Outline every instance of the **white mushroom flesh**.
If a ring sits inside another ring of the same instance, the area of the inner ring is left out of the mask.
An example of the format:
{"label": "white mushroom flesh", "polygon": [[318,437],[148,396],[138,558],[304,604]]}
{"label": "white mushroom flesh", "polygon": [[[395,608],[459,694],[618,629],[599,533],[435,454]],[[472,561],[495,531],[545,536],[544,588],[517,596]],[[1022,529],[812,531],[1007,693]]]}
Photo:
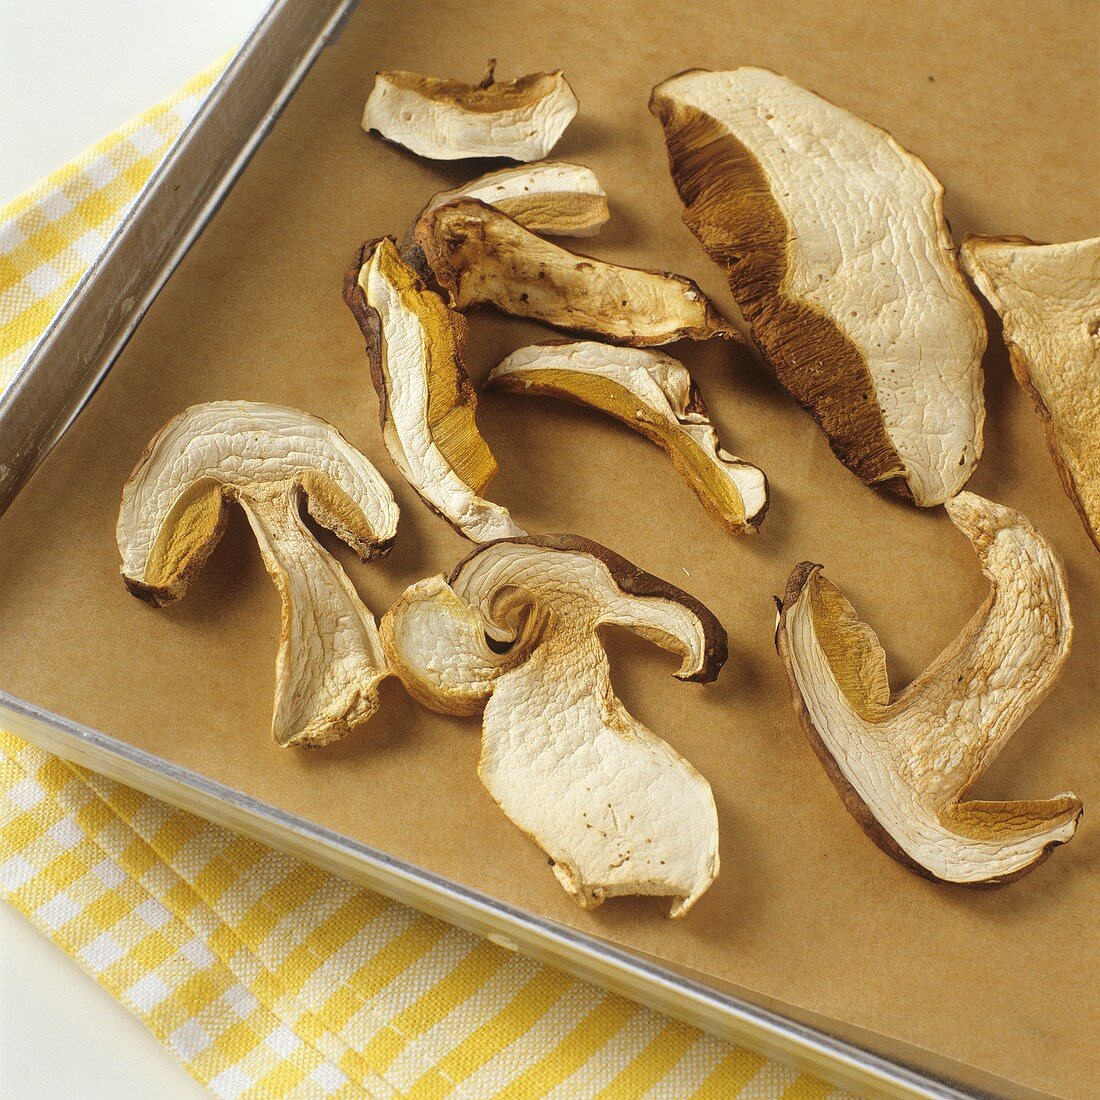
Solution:
{"label": "white mushroom flesh", "polygon": [[347,733],[350,728],[367,720],[377,707],[377,683],[388,674],[374,620],[340,566],[316,541],[299,515],[303,497],[313,518],[345,540],[364,560],[387,551],[395,535],[399,511],[378,471],[329,424],[296,410],[258,403],[221,401],[191,407],[167,423],[153,439],[124,489],[117,530],[123,577],[133,592],[157,605],[177,600],[214,548],[224,526],[223,499],[235,499],[243,507],[282,601],[282,626],[277,663],[273,735],[280,745],[322,745]]}
{"label": "white mushroom flesh", "polygon": [[983,317],[960,272],[942,209],[943,188],[924,164],[882,131],[775,73],[754,67],[725,72],[687,71],[656,87],[650,107],[663,123],[673,176],[686,207],[684,218],[713,259],[726,268],[731,286],[756,342],[783,384],[816,416],[839,458],[869,483],[886,483],[924,507],[942,503],[962,489],[981,455],[984,414],[981,362],[986,339]]}
{"label": "white mushroom flesh", "polygon": [[399,676],[422,703],[449,713],[471,713],[484,706],[480,778],[505,813],[553,859],[555,876],[578,903],[590,908],[615,895],[642,894],[675,897],[672,916],[684,915],[718,873],[718,823],[710,786],[686,760],[629,714],[612,692],[609,663],[598,634],[605,623],[628,627],[682,657],[681,678],[712,679],[725,656],[724,633],[707,611],[683,594],[584,540],[548,536],[485,546],[461,564],[448,583],[437,577],[407,591],[382,621],[383,642]]}
{"label": "white mushroom flesh", "polygon": [[658,350],[618,347],[589,340],[569,343],[534,345],[518,350],[501,362],[489,375],[487,387],[514,393],[546,394],[604,410],[663,448],[711,514],[734,533],[756,530],[768,506],[768,482],[762,470],[723,449],[700,396],[686,368],[679,361]]}
{"label": "white mushroom flesh", "polygon": [[683,339],[740,338],[735,328],[727,324],[694,281],[675,274],[625,267],[568,251],[526,230],[505,214],[477,200],[464,197],[428,211],[417,223],[413,235],[432,273],[457,310],[488,303],[505,313],[629,346],[655,346]]}
{"label": "white mushroom flesh", "polygon": [[1041,245],[1021,238],[967,237],[961,251],[963,263],[984,296],[1000,315],[1015,375],[1032,398],[1044,424],[1050,449],[1064,485],[1095,545],[1100,549],[1100,254],[1100,238],[1060,244]]}
{"label": "white mushroom flesh", "polygon": [[1027,872],[1075,832],[1082,804],[1068,792],[1047,800],[1000,802],[964,800],[967,794],[1019,726],[1050,691],[1069,653],[1072,628],[1062,566],[1050,544],[1021,515],[967,492],[946,504],[951,519],[973,544],[992,589],[986,601],[956,639],[922,675],[891,701],[884,654],[873,632],[814,565],[797,569],[782,608],[777,640],[807,732],[853,814],[885,850],[929,878],[969,885],[1001,884]]}
{"label": "white mushroom flesh", "polygon": [[[363,261],[350,293],[358,293],[377,323],[362,322],[381,398],[384,441],[394,462],[425,502],[474,542],[524,534],[512,520],[507,509],[477,495],[497,468],[474,424],[475,399],[460,358],[466,338],[466,321],[421,284],[415,272],[401,259],[391,238],[383,238],[373,246]],[[348,302],[360,317],[355,299]]]}
{"label": "white mushroom flesh", "polygon": [[399,71],[379,72],[364,109],[362,125],[426,158],[444,160],[486,157],[502,157],[522,162],[539,161],[549,153],[577,113],[579,103],[561,71],[530,74],[514,81],[474,85]]}

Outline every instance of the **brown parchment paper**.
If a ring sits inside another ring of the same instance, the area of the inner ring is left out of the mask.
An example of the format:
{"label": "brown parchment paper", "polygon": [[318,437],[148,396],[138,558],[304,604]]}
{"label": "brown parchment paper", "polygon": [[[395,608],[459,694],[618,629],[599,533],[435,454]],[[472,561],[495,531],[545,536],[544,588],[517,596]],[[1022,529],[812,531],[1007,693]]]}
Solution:
{"label": "brown parchment paper", "polygon": [[[424,712],[390,680],[377,718],[346,741],[322,751],[278,751],[269,736],[279,603],[245,523],[235,514],[221,545],[182,604],[156,611],[128,596],[120,581],[113,534],[119,490],[147,439],[167,417],[193,402],[233,397],[292,404],[331,420],[384,471],[403,510],[396,549],[386,561],[363,567],[336,548],[368,604],[379,615],[413,579],[451,568],[470,546],[422,506],[383,450],[361,337],[340,296],[342,274],[361,240],[403,230],[427,197],[488,167],[426,162],[359,130],[359,116],[376,68],[403,68],[475,80],[493,55],[502,77],[563,66],[582,108],[552,156],[590,164],[610,194],[613,220],[581,249],[604,258],[690,274],[733,316],[725,281],[682,225],[658,126],[645,107],[652,84],[686,67],[771,66],[890,131],[943,179],[953,230],[1017,233],[1055,242],[1096,234],[1098,7],[1093,3],[742,2],[368,3],[320,59],[220,211],[166,287],[94,400],[0,522],[0,678],[5,689],[262,799],[506,900],[838,1028],[861,1028],[883,1050],[897,1040],[1010,1082],[1065,1096],[1092,1096],[1100,1077],[1098,877],[1100,790],[1100,562],[1059,485],[1037,418],[1010,374],[995,322],[988,357],[986,455],[970,487],[1026,513],[1064,554],[1077,628],[1074,651],[1057,690],[1020,731],[983,782],[980,797],[1043,797],[1072,788],[1088,811],[1076,839],[1025,880],[988,893],[929,884],[885,857],[850,818],[797,727],[773,644],[773,595],[799,559],[818,560],[881,636],[896,688],[916,674],[967,620],[986,590],[971,550],[940,509],[925,513],[865,488],[832,457],[821,435],[750,353],[719,344],[673,347],[698,378],[726,446],[769,472],[775,500],[758,537],[732,539],[710,520],[659,450],[615,423],[548,399],[484,395],[478,416],[502,470],[487,492],[531,531],[577,531],[702,597],[730,630],[731,658],[715,686],[676,683],[671,659],[635,637],[611,635],[615,682],[630,710],[690,759],[713,783],[721,824],[722,876],[684,922],[669,923],[665,900],[624,898],[584,914],[558,889],[542,854],[502,816],[475,778],[480,725]],[[481,312],[473,317],[470,357],[474,378],[544,330]]]}

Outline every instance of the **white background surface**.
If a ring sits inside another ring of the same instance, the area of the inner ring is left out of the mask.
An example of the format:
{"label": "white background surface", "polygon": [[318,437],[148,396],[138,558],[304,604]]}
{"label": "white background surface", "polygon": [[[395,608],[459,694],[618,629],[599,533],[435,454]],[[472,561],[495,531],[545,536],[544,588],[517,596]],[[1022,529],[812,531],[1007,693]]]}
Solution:
{"label": "white background surface", "polygon": [[[265,0],[0,0],[0,204],[7,201],[151,104],[170,93],[238,43],[266,5]],[[22,917],[0,902],[0,1095],[5,1100],[195,1100],[209,1094],[191,1079],[145,1028]]]}
{"label": "white background surface", "polygon": [[169,94],[241,41],[267,5],[266,0],[0,0],[0,203],[5,202],[156,101]]}

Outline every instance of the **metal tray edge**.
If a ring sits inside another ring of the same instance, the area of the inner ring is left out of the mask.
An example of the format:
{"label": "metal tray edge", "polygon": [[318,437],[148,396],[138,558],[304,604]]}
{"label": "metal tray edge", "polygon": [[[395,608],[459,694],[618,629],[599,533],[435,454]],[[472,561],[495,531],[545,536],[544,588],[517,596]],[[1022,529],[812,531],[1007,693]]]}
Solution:
{"label": "metal tray edge", "polygon": [[0,691],[0,726],[49,751],[224,826],[235,829],[384,895],[641,1003],[725,1039],[746,1046],[845,1088],[875,1096],[953,1100],[986,1095],[912,1069],[743,999],[713,990],[580,932],[499,901],[181,767]]}
{"label": "metal tray edge", "polygon": [[[323,48],[336,38],[359,0],[273,0],[112,232],[107,244],[79,280],[0,396],[0,514],[71,424],[105,377],[164,284],[202,232]],[[281,74],[272,71],[279,62],[288,66]]]}

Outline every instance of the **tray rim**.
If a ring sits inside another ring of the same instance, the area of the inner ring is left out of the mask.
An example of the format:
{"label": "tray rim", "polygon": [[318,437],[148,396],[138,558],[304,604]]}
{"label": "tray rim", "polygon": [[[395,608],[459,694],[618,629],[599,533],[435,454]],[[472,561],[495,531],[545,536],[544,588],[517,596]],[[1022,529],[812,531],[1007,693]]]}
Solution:
{"label": "tray rim", "polygon": [[0,727],[79,766],[87,767],[220,825],[238,831],[465,930],[646,1005],[724,1039],[744,1045],[845,1088],[858,1089],[874,1096],[955,1100],[989,1095],[890,1059],[744,998],[707,986],[589,934],[512,905],[220,783],[201,774],[0,690]]}
{"label": "tray rim", "polygon": [[[0,724],[4,729],[64,758],[316,864],[379,893],[637,1001],[715,1035],[749,1047],[841,1086],[877,1096],[949,1099],[988,1095],[880,1055],[747,999],[715,989],[590,935],[507,903],[336,832],[0,690]],[[243,80],[271,61],[269,43],[317,0],[272,0],[137,197],[102,251],[68,297],[0,398],[0,437],[23,428],[17,401],[71,349],[64,342],[91,310],[92,292],[110,276],[110,261],[130,242],[159,229],[164,254],[141,273],[141,288],[115,326],[99,333],[78,393],[50,394],[59,406],[53,424],[38,433],[33,452],[20,453],[21,466],[0,465],[0,516],[48,452],[73,424],[122,351],[154,299],[214,214],[323,48],[336,39],[359,0],[328,0],[323,14],[313,17],[321,30],[302,50],[238,147],[224,149],[227,167],[174,228],[157,205],[173,187],[172,171],[217,125],[219,108],[240,89]]]}

